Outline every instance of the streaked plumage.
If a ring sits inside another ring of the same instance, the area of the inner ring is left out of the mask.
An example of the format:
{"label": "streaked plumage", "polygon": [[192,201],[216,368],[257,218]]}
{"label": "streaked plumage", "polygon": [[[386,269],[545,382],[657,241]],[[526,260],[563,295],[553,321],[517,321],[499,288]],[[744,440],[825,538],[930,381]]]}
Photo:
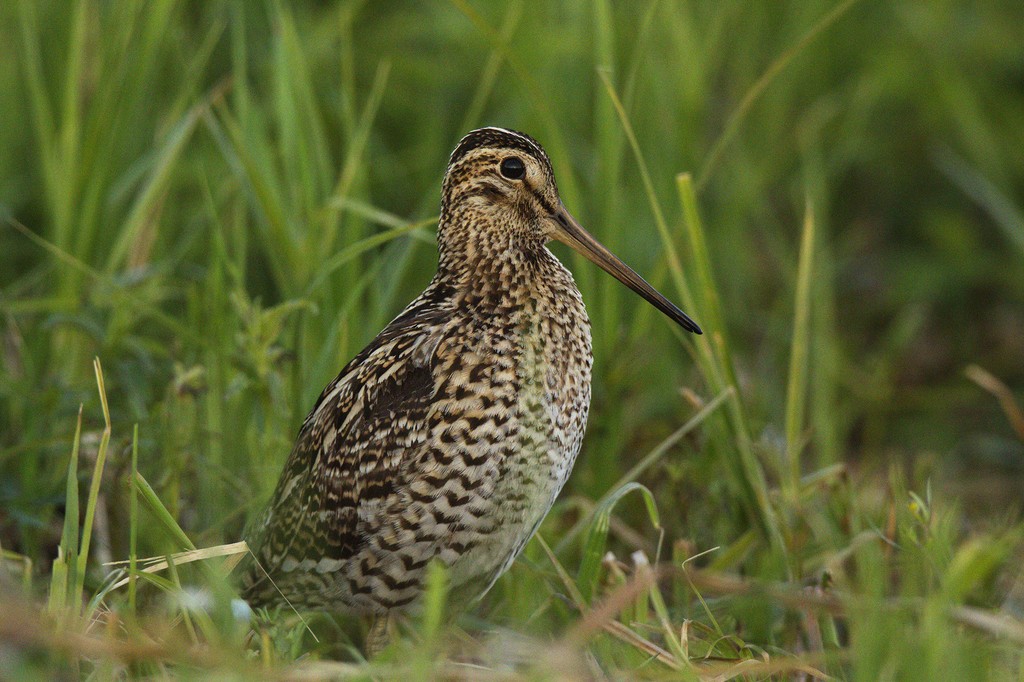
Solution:
{"label": "streaked plumage", "polygon": [[561,206],[548,157],[532,138],[512,131],[487,127],[466,135],[452,154],[444,182],[438,234],[439,267],[428,287],[330,382],[305,420],[273,497],[246,537],[257,559],[244,578],[243,595],[256,606],[287,601],[298,608],[345,609],[378,614],[407,606],[419,596],[428,562],[436,557],[448,566],[451,580],[463,595],[481,593],[512,563],[543,518],[568,477],[581,445],[589,407],[592,360],[589,321],[573,277],[544,245],[552,238],[563,240],[613,274],[688,329],[700,333],[695,324],[588,236]]}

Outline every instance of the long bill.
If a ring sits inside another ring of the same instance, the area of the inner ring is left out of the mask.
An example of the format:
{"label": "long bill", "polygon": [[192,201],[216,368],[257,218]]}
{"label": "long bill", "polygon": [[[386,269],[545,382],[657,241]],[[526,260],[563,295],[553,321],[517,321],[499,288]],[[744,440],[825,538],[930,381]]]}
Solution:
{"label": "long bill", "polygon": [[660,311],[685,329],[696,334],[702,334],[702,330],[692,319],[649,284],[638,274],[618,258],[579,225],[563,205],[561,202],[552,217],[559,226],[555,237],[597,265],[645,299]]}

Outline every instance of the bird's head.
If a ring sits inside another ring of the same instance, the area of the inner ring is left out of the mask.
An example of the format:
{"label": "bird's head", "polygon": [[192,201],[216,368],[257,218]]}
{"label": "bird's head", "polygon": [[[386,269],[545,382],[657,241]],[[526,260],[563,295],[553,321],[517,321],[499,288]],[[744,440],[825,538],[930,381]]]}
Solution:
{"label": "bird's head", "polygon": [[538,251],[551,239],[563,242],[619,280],[687,330],[700,334],[699,326],[582,228],[561,202],[550,160],[540,144],[526,134],[494,127],[473,130],[460,141],[451,156],[442,186],[442,208],[438,234],[442,263],[448,258],[460,259],[494,258],[504,253]]}
{"label": "bird's head", "polygon": [[[492,238],[513,248],[541,246],[554,236],[550,218],[560,205],[554,174],[547,155],[537,142],[525,134],[494,127],[474,130],[462,139],[451,156],[442,188],[442,216],[453,218],[479,236]],[[483,234],[490,230],[497,234]],[[442,230],[452,225],[442,225]]]}

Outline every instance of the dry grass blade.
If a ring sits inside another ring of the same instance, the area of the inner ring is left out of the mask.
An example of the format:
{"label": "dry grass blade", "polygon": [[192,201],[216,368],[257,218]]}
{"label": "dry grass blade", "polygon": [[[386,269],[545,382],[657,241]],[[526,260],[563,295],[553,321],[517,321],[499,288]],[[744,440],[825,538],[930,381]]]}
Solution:
{"label": "dry grass blade", "polygon": [[1021,410],[1008,386],[999,379],[978,365],[970,365],[965,370],[966,376],[994,396],[998,400],[1012,427],[1020,439],[1024,442],[1024,411]]}
{"label": "dry grass blade", "polygon": [[972,607],[962,606],[952,609],[951,616],[955,621],[994,636],[1010,640],[1018,644],[1024,644],[1024,622],[1005,614],[995,613]]}
{"label": "dry grass blade", "polygon": [[741,677],[748,679],[760,679],[770,676],[783,675],[790,679],[797,679],[795,673],[802,673],[815,679],[828,680],[834,679],[817,668],[810,662],[820,657],[806,657],[801,659],[793,658],[780,658],[764,660],[749,659],[735,663],[716,662],[697,665],[702,680],[709,682],[724,682]]}
{"label": "dry grass blade", "polygon": [[[654,571],[649,571],[643,576],[637,577],[615,592],[596,609],[589,611],[565,637],[563,641],[569,647],[583,647],[598,629],[602,629],[624,642],[631,645],[676,670],[682,669],[682,665],[672,654],[634,632],[614,619],[621,610],[640,594],[649,589],[656,583],[658,574]],[[546,543],[538,534],[537,540],[553,565],[567,591],[577,607],[582,613],[585,608],[585,602],[577,586]]]}
{"label": "dry grass blade", "polygon": [[[707,571],[688,569],[684,566],[679,569],[693,584],[707,591],[719,594],[742,595],[762,595],[789,608],[804,610],[819,610],[834,615],[845,615],[849,610],[846,604],[860,604],[865,602],[865,597],[837,592],[808,591],[783,584],[749,580]],[[1024,622],[1009,615],[972,607],[960,606],[951,609],[948,614],[952,620],[993,636],[1024,644]],[[895,611],[903,609],[917,610],[923,608],[921,599],[894,598],[881,601],[880,605],[885,609]]]}
{"label": "dry grass blade", "polygon": [[0,640],[9,651],[32,649],[43,649],[61,653],[66,656],[84,659],[120,661],[126,663],[159,661],[208,668],[238,664],[238,659],[219,654],[217,649],[199,645],[191,645],[176,641],[128,640],[107,636],[95,636],[67,628],[53,628],[50,619],[28,604],[10,600],[0,603]]}
{"label": "dry grass blade", "polygon": [[615,618],[621,610],[630,604],[639,596],[656,584],[658,579],[664,572],[657,569],[651,569],[636,574],[626,583],[607,596],[595,607],[585,612],[582,617],[569,631],[564,637],[565,643],[577,646],[582,646],[598,631]]}
{"label": "dry grass blade", "polygon": [[609,621],[602,626],[605,631],[620,640],[655,658],[660,662],[675,670],[684,670],[684,665],[674,658],[669,652],[646,639],[617,621]]}
{"label": "dry grass blade", "polygon": [[[153,557],[137,560],[148,565],[140,570],[145,573],[155,573],[167,569],[171,564],[178,566],[193,562],[226,556],[231,558],[223,564],[225,574],[230,573],[239,562],[249,551],[248,545],[244,540],[239,542],[180,552],[170,555],[170,561],[165,557]],[[114,584],[114,589],[121,587],[129,582],[129,577],[124,577]],[[104,565],[127,565],[130,561],[117,561]]]}
{"label": "dry grass blade", "polygon": [[693,585],[707,591],[720,594],[743,595],[762,594],[788,607],[797,609],[814,608],[837,614],[844,611],[843,601],[837,594],[813,593],[782,583],[749,580],[729,575],[684,567],[673,569],[680,571]]}

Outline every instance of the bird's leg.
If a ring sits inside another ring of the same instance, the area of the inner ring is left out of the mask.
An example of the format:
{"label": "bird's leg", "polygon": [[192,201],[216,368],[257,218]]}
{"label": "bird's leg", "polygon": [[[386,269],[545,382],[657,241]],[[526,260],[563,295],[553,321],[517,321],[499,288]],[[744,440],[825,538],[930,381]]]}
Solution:
{"label": "bird's leg", "polygon": [[371,623],[365,639],[364,645],[365,653],[368,659],[376,657],[380,653],[387,647],[391,640],[393,627],[393,620],[390,616],[390,612],[376,613],[371,616]]}

